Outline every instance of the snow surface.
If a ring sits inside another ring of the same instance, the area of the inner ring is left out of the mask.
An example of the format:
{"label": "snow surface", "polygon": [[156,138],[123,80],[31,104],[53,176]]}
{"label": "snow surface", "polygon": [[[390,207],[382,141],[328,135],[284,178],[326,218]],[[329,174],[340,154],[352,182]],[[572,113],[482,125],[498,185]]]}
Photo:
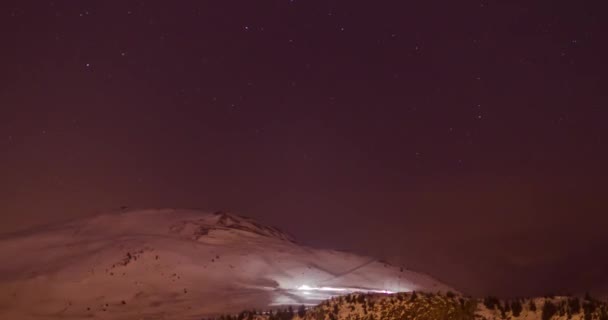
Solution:
{"label": "snow surface", "polygon": [[381,292],[436,291],[454,290],[428,276],[383,263],[372,258],[331,250],[321,250],[298,245],[291,236],[275,228],[264,226],[251,219],[226,213],[209,213],[193,210],[158,209],[129,211],[102,215],[96,217],[0,237],[0,319],[98,318],[103,319],[199,319],[203,316],[252,309],[267,309],[282,305],[315,304],[332,296],[357,291]]}

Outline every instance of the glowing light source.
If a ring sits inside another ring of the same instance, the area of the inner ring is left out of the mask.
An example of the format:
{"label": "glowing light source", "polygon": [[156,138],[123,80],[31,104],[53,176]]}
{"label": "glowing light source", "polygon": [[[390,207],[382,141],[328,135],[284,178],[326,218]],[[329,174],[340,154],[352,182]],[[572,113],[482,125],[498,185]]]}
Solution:
{"label": "glowing light source", "polygon": [[310,294],[310,291],[315,291],[338,292],[346,292],[350,293],[357,292],[378,293],[389,294],[393,294],[393,291],[385,290],[364,289],[362,288],[351,288],[329,287],[316,287],[310,286],[305,284],[298,287],[297,290],[304,291],[304,294]]}

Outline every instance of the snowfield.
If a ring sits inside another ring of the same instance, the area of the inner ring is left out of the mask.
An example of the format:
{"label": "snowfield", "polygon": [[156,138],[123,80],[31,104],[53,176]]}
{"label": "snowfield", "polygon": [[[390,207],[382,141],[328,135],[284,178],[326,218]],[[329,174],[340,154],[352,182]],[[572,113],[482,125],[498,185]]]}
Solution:
{"label": "snowfield", "polygon": [[389,265],[371,258],[338,251],[315,249],[297,244],[293,238],[277,229],[262,225],[251,219],[226,213],[209,213],[193,210],[162,209],[126,211],[3,236],[0,240],[0,319],[98,318],[103,319],[199,319],[203,316],[240,311],[246,309],[268,309],[282,305],[315,305],[331,296],[347,294],[355,291],[374,292],[443,291],[454,290],[426,275]]}

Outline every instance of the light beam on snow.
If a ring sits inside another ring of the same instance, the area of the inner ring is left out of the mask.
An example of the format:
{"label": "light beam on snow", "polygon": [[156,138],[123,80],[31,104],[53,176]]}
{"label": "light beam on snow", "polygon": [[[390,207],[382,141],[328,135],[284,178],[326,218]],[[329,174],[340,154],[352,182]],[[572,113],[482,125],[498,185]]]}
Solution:
{"label": "light beam on snow", "polygon": [[312,291],[338,292],[351,293],[358,292],[375,293],[379,293],[390,294],[394,293],[393,291],[385,290],[364,289],[360,288],[351,288],[329,287],[315,287],[307,285],[302,285],[296,289],[302,291],[306,294],[308,294]]}

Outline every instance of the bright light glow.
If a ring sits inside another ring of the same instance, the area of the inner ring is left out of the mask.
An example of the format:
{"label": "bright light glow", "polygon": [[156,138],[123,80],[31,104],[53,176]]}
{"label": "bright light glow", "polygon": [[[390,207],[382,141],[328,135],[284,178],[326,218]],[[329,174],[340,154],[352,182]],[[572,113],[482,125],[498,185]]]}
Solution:
{"label": "bright light glow", "polygon": [[323,291],[335,291],[340,292],[347,291],[350,290],[346,288],[342,288],[326,287],[321,287],[317,289]]}
{"label": "bright light glow", "polygon": [[279,290],[271,305],[275,306],[294,305],[294,304],[310,306],[318,305],[322,301],[329,299],[333,297],[355,293],[392,294],[399,291],[408,292],[412,291],[408,288],[400,287],[399,290],[394,291],[357,287],[346,287],[318,286],[312,285],[312,280],[306,284],[302,284],[298,286],[289,288],[284,288],[284,294]]}
{"label": "bright light glow", "polygon": [[310,291],[315,291],[338,292],[346,292],[350,293],[357,292],[378,293],[389,294],[395,293],[393,291],[385,290],[364,289],[362,288],[350,288],[328,287],[314,287],[307,285],[302,285],[296,289],[300,291],[305,291],[304,294],[310,294]]}
{"label": "bright light glow", "polygon": [[387,290],[368,290],[365,292],[377,293],[390,294],[394,294],[395,292]]}

